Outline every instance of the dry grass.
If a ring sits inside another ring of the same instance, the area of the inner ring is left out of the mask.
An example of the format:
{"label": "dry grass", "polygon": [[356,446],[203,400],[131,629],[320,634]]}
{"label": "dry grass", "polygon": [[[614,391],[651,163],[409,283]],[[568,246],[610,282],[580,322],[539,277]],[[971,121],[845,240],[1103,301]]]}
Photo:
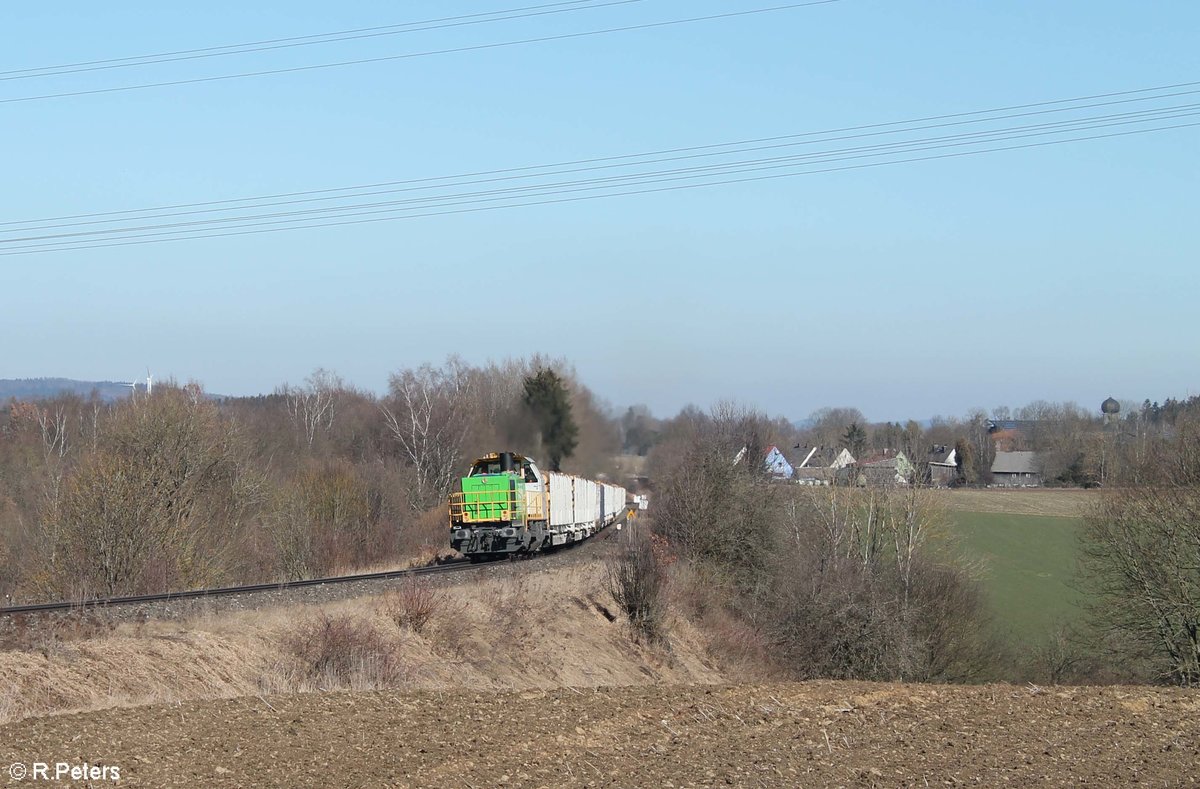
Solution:
{"label": "dry grass", "polygon": [[284,646],[295,659],[295,668],[302,679],[316,682],[321,689],[349,688],[364,689],[392,686],[407,677],[406,665],[400,656],[400,645],[382,634],[372,622],[347,614],[332,615],[321,613],[302,623],[285,639]]}
{"label": "dry grass", "polygon": [[958,489],[937,491],[940,500],[949,510],[956,511],[1078,518],[1099,498],[1100,492],[1075,489],[1023,489],[1009,490],[992,488],[988,489]]}
{"label": "dry grass", "polygon": [[[341,687],[521,689],[686,682],[721,682],[725,678],[705,661],[700,637],[684,623],[673,625],[670,653],[632,644],[623,621],[610,622],[590,600],[616,610],[604,591],[603,567],[570,566],[549,571],[531,570],[521,576],[474,581],[446,587],[418,629],[407,612],[399,621],[388,612],[387,597],[375,596],[329,603],[202,615],[185,622],[125,624],[63,643],[57,650],[0,649],[0,722],[61,712],[272,693],[285,694]],[[342,622],[343,637],[322,640],[313,623]],[[300,645],[300,635],[319,641],[314,649]]]}
{"label": "dry grass", "polygon": [[777,671],[776,658],[766,637],[760,632],[728,611],[725,597],[727,593],[686,563],[680,562],[673,567],[670,609],[675,615],[672,619],[671,630],[677,634],[684,627],[695,630],[702,637],[706,655],[712,660],[719,661],[726,672],[742,681],[769,681],[782,678],[786,673]]}
{"label": "dry grass", "polygon": [[410,630],[418,635],[422,634],[438,612],[447,603],[447,597],[444,591],[433,587],[429,582],[416,579],[411,579],[398,589],[384,594],[379,604],[381,610],[398,628]]}

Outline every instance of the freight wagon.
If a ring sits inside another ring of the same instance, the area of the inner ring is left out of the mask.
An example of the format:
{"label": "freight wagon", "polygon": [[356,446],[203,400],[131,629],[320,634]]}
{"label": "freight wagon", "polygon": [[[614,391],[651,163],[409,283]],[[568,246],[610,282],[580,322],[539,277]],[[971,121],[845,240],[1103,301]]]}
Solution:
{"label": "freight wagon", "polygon": [[626,490],[622,487],[561,473],[541,471],[533,460],[512,452],[498,452],[476,459],[466,476],[457,481],[448,501],[452,548],[473,560],[534,553],[585,539],[618,519],[626,506]]}

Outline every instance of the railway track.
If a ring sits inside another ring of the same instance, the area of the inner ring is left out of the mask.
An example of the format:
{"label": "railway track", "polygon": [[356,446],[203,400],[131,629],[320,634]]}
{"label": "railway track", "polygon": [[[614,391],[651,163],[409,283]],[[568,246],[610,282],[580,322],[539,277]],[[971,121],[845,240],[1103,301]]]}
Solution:
{"label": "railway track", "polygon": [[274,592],[313,587],[395,579],[407,577],[458,572],[485,567],[487,564],[472,564],[464,559],[447,563],[417,568],[263,584],[256,584],[155,594],[31,604],[0,608],[0,616],[45,612],[84,610],[107,607],[227,597],[266,592]]}
{"label": "railway track", "polygon": [[[408,577],[448,574],[486,568],[504,564],[500,562],[471,563],[464,558],[437,565],[399,570],[270,583],[170,592],[166,593],[29,604],[5,607],[0,607],[0,617],[25,614],[84,611],[114,607],[208,599],[228,598],[259,593],[265,593],[366,582],[393,580]],[[570,550],[600,539],[605,539],[617,533],[607,526],[590,539],[570,544],[554,551]],[[624,523],[627,518],[621,517],[617,522]]]}

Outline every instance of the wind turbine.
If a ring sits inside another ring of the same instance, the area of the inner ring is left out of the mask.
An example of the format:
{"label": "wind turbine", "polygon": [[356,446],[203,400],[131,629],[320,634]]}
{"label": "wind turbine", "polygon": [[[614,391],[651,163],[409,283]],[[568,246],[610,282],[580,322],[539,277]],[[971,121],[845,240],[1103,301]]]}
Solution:
{"label": "wind turbine", "polygon": [[137,382],[130,382],[128,383],[122,383],[119,385],[131,388],[131,398],[134,398],[136,396],[136,392]]}
{"label": "wind turbine", "polygon": [[146,393],[148,397],[152,392],[152,387],[153,377],[150,373],[149,369],[147,367],[146,386]]}

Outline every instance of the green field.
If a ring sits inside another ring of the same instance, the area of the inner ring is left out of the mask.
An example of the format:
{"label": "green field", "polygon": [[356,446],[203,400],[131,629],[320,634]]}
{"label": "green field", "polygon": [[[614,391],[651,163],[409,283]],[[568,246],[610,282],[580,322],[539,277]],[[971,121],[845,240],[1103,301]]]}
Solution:
{"label": "green field", "polygon": [[951,513],[957,551],[963,560],[978,568],[1000,629],[1017,640],[1032,643],[1040,642],[1061,622],[1076,620],[1080,613],[1081,595],[1072,586],[1075,577],[1077,552],[1076,534],[1081,522],[1076,518],[962,511]]}

